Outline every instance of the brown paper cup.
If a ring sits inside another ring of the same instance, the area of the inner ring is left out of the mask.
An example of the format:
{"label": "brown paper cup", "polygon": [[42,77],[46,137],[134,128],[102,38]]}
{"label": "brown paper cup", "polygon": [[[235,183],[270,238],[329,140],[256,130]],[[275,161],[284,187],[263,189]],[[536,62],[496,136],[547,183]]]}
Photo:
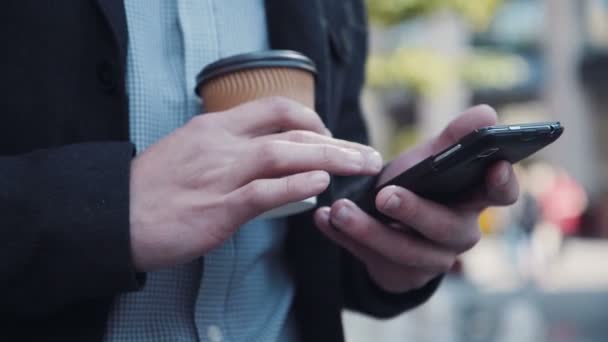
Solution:
{"label": "brown paper cup", "polygon": [[[303,55],[294,51],[276,50],[270,50],[239,55],[222,59],[205,67],[197,77],[196,93],[201,97],[206,112],[217,112],[226,110],[247,102],[264,97],[277,96],[289,98],[299,102],[308,107],[314,109],[315,78],[316,70],[312,61]],[[316,196],[302,201],[291,203],[274,209],[261,216],[265,218],[272,218],[288,216],[314,208],[316,204]]]}

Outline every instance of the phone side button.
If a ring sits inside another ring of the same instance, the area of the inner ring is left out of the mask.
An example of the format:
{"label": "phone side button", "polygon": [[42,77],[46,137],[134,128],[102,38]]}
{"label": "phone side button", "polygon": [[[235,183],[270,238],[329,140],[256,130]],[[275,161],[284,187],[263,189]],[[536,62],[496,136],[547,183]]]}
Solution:
{"label": "phone side button", "polygon": [[462,148],[462,146],[463,145],[459,144],[457,145],[456,145],[444,152],[437,156],[433,161],[436,163],[440,162],[440,161],[445,159],[456,152]]}
{"label": "phone side button", "polygon": [[498,148],[490,148],[478,154],[476,158],[481,159],[489,157],[501,150]]}
{"label": "phone side button", "polygon": [[532,141],[537,140],[538,136],[536,135],[532,136],[524,136],[519,140],[523,142],[528,142]]}

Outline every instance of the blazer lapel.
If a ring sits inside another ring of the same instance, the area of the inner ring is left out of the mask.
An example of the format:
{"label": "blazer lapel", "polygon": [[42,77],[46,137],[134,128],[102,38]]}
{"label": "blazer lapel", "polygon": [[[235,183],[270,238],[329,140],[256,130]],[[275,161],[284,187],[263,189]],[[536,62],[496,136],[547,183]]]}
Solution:
{"label": "blazer lapel", "polygon": [[126,61],[126,57],[128,38],[128,33],[126,15],[123,0],[94,0],[98,7],[102,12],[106,21],[111,29],[116,43],[117,43],[122,61]]}
{"label": "blazer lapel", "polygon": [[330,59],[328,50],[326,21],[323,15],[323,8],[321,0],[265,0],[270,48],[275,49],[284,49],[297,51],[312,59],[317,67],[316,92],[316,110],[325,122],[328,110],[327,91],[329,85],[329,65]]}

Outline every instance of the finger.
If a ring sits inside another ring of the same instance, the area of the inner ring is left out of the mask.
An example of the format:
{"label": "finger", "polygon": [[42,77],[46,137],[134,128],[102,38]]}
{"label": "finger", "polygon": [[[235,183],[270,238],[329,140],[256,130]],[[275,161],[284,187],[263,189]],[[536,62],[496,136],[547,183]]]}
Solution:
{"label": "finger", "polygon": [[301,130],[293,130],[291,131],[263,136],[261,136],[255,139],[256,142],[265,142],[277,140],[288,141],[299,143],[312,144],[325,144],[350,149],[358,150],[365,154],[374,154],[378,153],[375,149],[369,146],[345,140],[334,138],[330,136],[322,135],[313,132]]}
{"label": "finger", "polygon": [[459,141],[461,138],[477,129],[484,127],[495,125],[497,121],[497,115],[495,110],[491,107],[487,105],[478,105],[467,110],[455,119],[433,140],[431,153],[429,155],[438,153]]}
{"label": "finger", "polygon": [[485,209],[491,206],[501,206],[510,205],[516,202],[519,196],[519,187],[517,178],[510,163],[505,161],[501,161],[492,166],[487,172],[485,186],[462,199],[453,205],[454,209],[480,212]]}
{"label": "finger", "polygon": [[314,221],[318,228],[333,241],[337,243],[363,262],[366,263],[374,259],[379,258],[379,255],[368,249],[364,248],[346,235],[340,232],[333,227],[330,221],[330,207],[323,207],[316,210],[314,217]]}
{"label": "finger", "polygon": [[373,154],[365,155],[358,150],[345,148],[324,144],[309,144],[275,140],[262,143],[252,144],[245,158],[245,164],[249,167],[241,169],[247,179],[252,179],[282,176],[300,172],[316,170],[323,170],[333,174],[344,175],[353,175],[358,174],[373,175],[378,173],[382,168],[382,160],[379,154]]}
{"label": "finger", "polygon": [[455,254],[427,240],[421,239],[409,234],[397,231],[386,226],[377,221],[359,209],[355,204],[348,200],[340,200],[332,205],[330,213],[331,223],[341,232],[362,246],[371,250],[394,263],[404,266],[419,268],[435,272],[442,272],[450,266]]}
{"label": "finger", "polygon": [[263,143],[275,141],[287,141],[296,143],[329,145],[334,146],[348,150],[356,150],[361,152],[369,165],[369,169],[375,169],[378,163],[382,164],[383,163],[381,154],[370,146],[344,140],[334,138],[318,134],[313,132],[300,130],[295,130],[287,132],[263,136],[255,139],[255,142],[261,142]]}
{"label": "finger", "polygon": [[236,134],[254,137],[280,132],[294,130],[303,130],[315,132],[324,135],[331,135],[325,126],[317,113],[305,106],[295,101],[286,98],[278,97],[269,97],[246,103],[231,109],[224,112],[208,114],[216,116],[219,123],[228,130]]}
{"label": "finger", "polygon": [[501,161],[491,167],[488,171],[486,181],[488,200],[491,205],[510,205],[516,202],[519,196],[519,185],[512,166],[508,161]]}
{"label": "finger", "polygon": [[328,186],[330,182],[330,178],[329,174],[323,171],[311,171],[275,179],[259,179],[251,182],[227,195],[225,200],[231,210],[231,218],[240,223],[245,222],[267,211],[289,203],[295,202],[318,195],[324,191]]}
{"label": "finger", "polygon": [[493,108],[486,105],[481,105],[470,108],[464,112],[455,119],[436,137],[407,151],[407,158],[399,158],[393,161],[380,178],[379,183],[382,184],[395,177],[403,171],[408,169],[429,156],[438,154],[461,139],[461,138],[479,128],[494,125],[497,120],[497,115]]}
{"label": "finger", "polygon": [[333,228],[329,220],[330,212],[330,208],[324,207],[317,210],[314,217],[317,227],[330,239],[348,251],[354,256],[365,264],[370,275],[384,290],[396,293],[422,287],[439,274],[425,269],[400,265],[389,260],[369,249],[359,244],[344,234]]}
{"label": "finger", "polygon": [[401,187],[395,186],[390,186],[381,190],[376,198],[376,206],[380,211],[404,225],[412,228],[430,240],[440,245],[455,251],[462,252],[472,248],[479,240],[481,236],[477,221],[478,212],[459,212],[431,201],[424,199]]}

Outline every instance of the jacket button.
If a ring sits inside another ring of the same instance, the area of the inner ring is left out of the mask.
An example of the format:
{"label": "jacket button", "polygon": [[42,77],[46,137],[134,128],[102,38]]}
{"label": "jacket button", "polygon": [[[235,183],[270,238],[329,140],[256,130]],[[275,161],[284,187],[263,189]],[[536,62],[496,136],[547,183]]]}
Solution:
{"label": "jacket button", "polygon": [[108,92],[112,92],[116,87],[115,67],[113,63],[109,61],[103,61],[97,64],[97,77],[100,85],[102,89]]}
{"label": "jacket button", "polygon": [[210,325],[207,329],[207,336],[210,342],[221,342],[224,340],[223,335],[221,330],[218,326],[214,325]]}

